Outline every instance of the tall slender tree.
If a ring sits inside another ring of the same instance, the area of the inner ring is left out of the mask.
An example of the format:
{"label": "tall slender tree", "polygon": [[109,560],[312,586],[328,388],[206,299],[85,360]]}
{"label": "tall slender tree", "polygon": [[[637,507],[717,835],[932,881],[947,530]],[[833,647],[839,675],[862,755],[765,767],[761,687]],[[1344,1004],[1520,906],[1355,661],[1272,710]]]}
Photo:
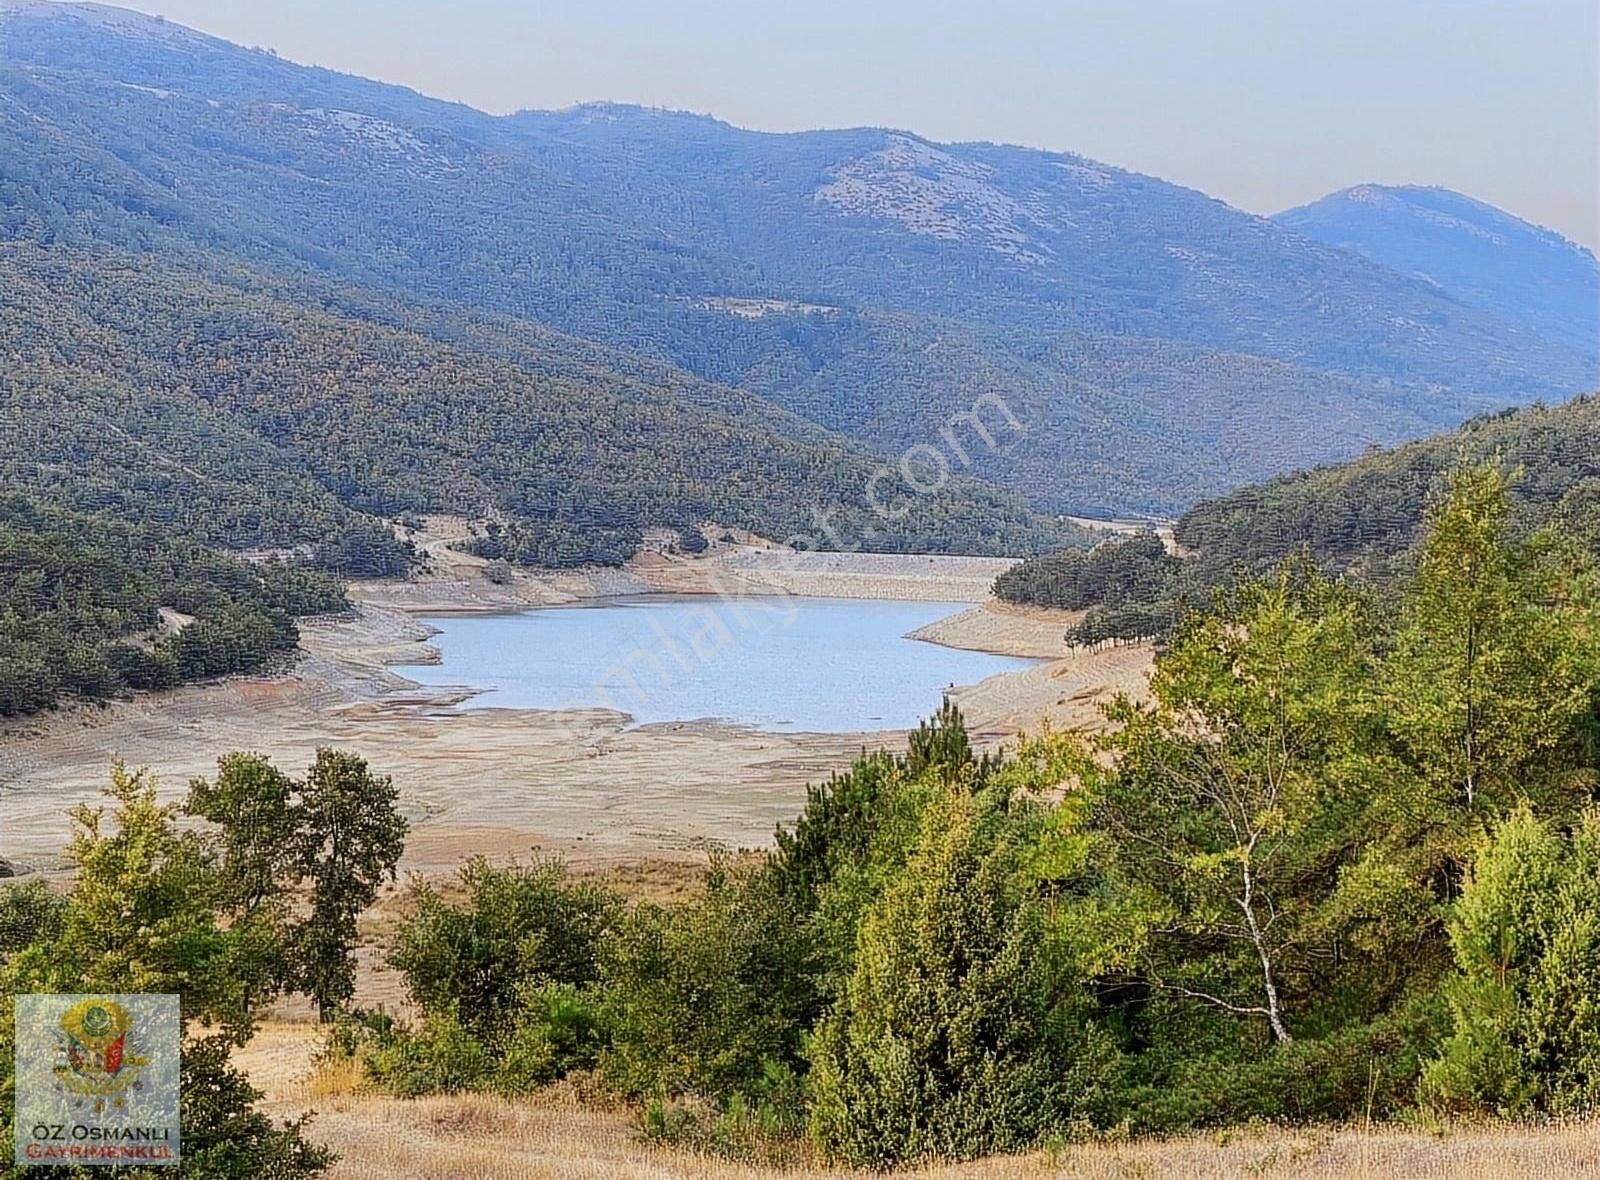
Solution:
{"label": "tall slender tree", "polygon": [[374,775],[365,760],[352,753],[320,748],[301,788],[298,864],[310,885],[309,915],[297,931],[295,952],[301,985],[313,998],[324,1022],[354,993],[354,952],[359,914],[372,904],[384,880],[393,880],[409,825],[398,810],[398,793],[389,777]]}
{"label": "tall slender tree", "polygon": [[1150,705],[1121,700],[1111,711],[1120,728],[1108,741],[1118,759],[1096,784],[1096,821],[1118,851],[1116,871],[1152,907],[1149,942],[1134,974],[1161,993],[1264,1023],[1276,1042],[1291,1041],[1295,986],[1322,948],[1318,910],[1330,895],[1370,784],[1345,753],[1369,726],[1370,643],[1358,602],[1349,592],[1297,564],[1239,589],[1227,611],[1191,621],[1155,674]]}
{"label": "tall slender tree", "polygon": [[1532,799],[1545,809],[1570,810],[1586,792],[1586,784],[1572,774],[1574,744],[1582,742],[1593,721],[1593,691],[1600,660],[1595,580],[1587,562],[1573,548],[1546,531],[1521,539],[1513,534],[1509,478],[1495,464],[1459,469],[1452,477],[1448,494],[1432,511],[1416,577],[1406,595],[1394,651],[1386,663],[1386,703],[1396,732],[1407,748],[1423,795],[1412,809],[1427,822],[1457,832],[1450,858],[1460,867],[1485,823],[1507,812],[1519,799]]}
{"label": "tall slender tree", "polygon": [[296,784],[261,755],[235,752],[219,759],[216,780],[193,779],[184,810],[217,826],[219,907],[229,920],[237,960],[234,970],[245,983],[243,1002],[246,1010],[287,983],[291,917],[288,892],[299,883],[303,873],[295,857],[302,813],[296,801]]}

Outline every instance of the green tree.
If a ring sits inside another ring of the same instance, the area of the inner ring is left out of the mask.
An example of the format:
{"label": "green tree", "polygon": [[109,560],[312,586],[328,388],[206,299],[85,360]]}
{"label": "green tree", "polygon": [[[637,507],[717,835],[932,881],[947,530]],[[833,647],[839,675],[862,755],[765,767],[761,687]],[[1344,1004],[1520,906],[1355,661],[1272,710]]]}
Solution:
{"label": "green tree", "polygon": [[1106,742],[1117,761],[1095,784],[1095,826],[1108,836],[1116,873],[1150,916],[1144,953],[1123,958],[1138,983],[1240,1017],[1263,1021],[1277,1043],[1292,1040],[1293,1008],[1303,1000],[1315,961],[1334,952],[1318,925],[1318,909],[1333,893],[1339,868],[1351,850],[1349,836],[1371,790],[1362,763],[1348,754],[1372,735],[1370,636],[1358,598],[1300,564],[1240,587],[1223,611],[1190,620],[1153,676],[1151,704],[1119,700],[1109,713],[1120,729]]}
{"label": "green tree", "polygon": [[107,791],[112,809],[80,805],[72,810],[74,830],[65,855],[75,876],[58,939],[36,943],[13,956],[8,971],[18,990],[76,992],[113,990],[181,993],[186,1000],[185,1017],[214,1021],[242,1042],[249,1029],[240,980],[231,972],[234,945],[217,912],[222,887],[208,842],[201,833],[176,828],[177,807],[158,803],[155,782],[145,771],[132,772],[114,765]]}
{"label": "green tree", "polygon": [[717,863],[708,871],[704,896],[689,904],[672,906],[640,905],[628,916],[609,945],[603,972],[604,1013],[612,1040],[601,1061],[601,1071],[615,1089],[630,1096],[690,1094],[721,1101],[757,1085],[770,1070],[797,1067],[815,999],[811,942],[793,905],[777,890],[771,874]]}
{"label": "green tree", "polygon": [[314,998],[321,1020],[330,1021],[336,1008],[354,995],[354,957],[358,916],[374,901],[383,882],[393,880],[409,826],[398,810],[398,793],[389,777],[373,775],[366,761],[352,753],[320,748],[301,787],[300,824],[296,853],[298,867],[310,884],[309,914],[296,931],[294,952],[300,985]]}
{"label": "green tree", "polygon": [[1534,1111],[1558,1114],[1589,1112],[1600,1099],[1600,810],[1589,809],[1569,836],[1523,806],[1500,824],[1482,846],[1450,921],[1450,939],[1459,971],[1447,985],[1454,1030],[1424,1077],[1423,1096],[1432,1105],[1459,1112],[1484,1111],[1517,1117]]}
{"label": "green tree", "polygon": [[985,1153],[1020,1150],[1091,1119],[1116,1075],[1116,1053],[1110,1039],[1097,1025],[1072,959],[1049,939],[1045,905],[1028,889],[1027,854],[1036,822],[1019,821],[996,793],[947,792],[926,811],[917,845],[904,871],[873,906],[861,928],[855,963],[844,994],[819,1027],[811,1048],[812,1131],[825,1150],[854,1164],[882,1166],[923,1158],[971,1158]]}
{"label": "green tree", "polygon": [[[279,1125],[253,1108],[260,1096],[228,1062],[230,1047],[246,1039],[251,1021],[240,1000],[245,983],[232,972],[237,961],[221,900],[225,891],[205,835],[177,828],[177,808],[157,803],[156,784],[145,772],[131,773],[119,765],[112,769],[108,807],[78,807],[73,813],[75,829],[66,853],[75,878],[61,908],[44,902],[44,920],[31,944],[15,952],[0,968],[0,1106],[11,1103],[15,995],[30,992],[165,992],[178,994],[186,1032],[182,1045],[180,1118],[184,1152],[175,1176],[192,1180],[304,1180],[327,1170],[335,1156],[304,1139],[304,1121]],[[23,1169],[11,1169],[10,1118],[0,1128],[0,1177],[19,1180]],[[149,1169],[95,1169],[106,1180],[151,1176]],[[202,1020],[221,1031],[205,1039],[188,1035],[187,1027]]]}
{"label": "green tree", "polygon": [[215,782],[200,777],[191,782],[185,809],[188,814],[212,821],[220,829],[221,877],[229,905],[248,915],[282,892],[284,882],[295,874],[295,839],[299,824],[293,780],[273,766],[265,756],[235,752],[219,759]]}
{"label": "green tree", "polygon": [[1446,497],[1430,514],[1416,578],[1406,590],[1400,630],[1386,667],[1388,704],[1395,730],[1409,748],[1425,795],[1412,809],[1444,820],[1459,834],[1450,855],[1459,863],[1485,817],[1502,814],[1522,798],[1533,798],[1543,807],[1569,810],[1589,785],[1574,775],[1574,745],[1594,717],[1594,688],[1600,663],[1593,577],[1587,567],[1549,533],[1517,541],[1511,530],[1510,482],[1496,465],[1457,469]]}
{"label": "green tree", "polygon": [[248,981],[244,1003],[248,1004],[282,985],[286,980],[290,917],[286,893],[300,878],[302,870],[295,857],[302,820],[294,782],[261,755],[234,752],[219,759],[215,782],[200,778],[191,781],[185,812],[217,824],[221,896],[239,952],[238,970]]}

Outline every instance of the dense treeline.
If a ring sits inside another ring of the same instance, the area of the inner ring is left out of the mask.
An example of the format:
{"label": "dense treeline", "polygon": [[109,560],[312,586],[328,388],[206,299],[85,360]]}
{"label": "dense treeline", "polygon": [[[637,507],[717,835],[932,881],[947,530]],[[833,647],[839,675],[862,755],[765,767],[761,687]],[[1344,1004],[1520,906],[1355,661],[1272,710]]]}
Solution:
{"label": "dense treeline", "polygon": [[1547,526],[1600,555],[1600,399],[1590,395],[1555,408],[1537,407],[1477,418],[1456,432],[1368,456],[1351,463],[1280,478],[1195,506],[1178,523],[1174,533],[1184,559],[1168,556],[1151,538],[1105,542],[1090,553],[1073,551],[1025,560],[997,580],[994,592],[1005,601],[1091,611],[1069,638],[1085,644],[1166,634],[1185,606],[1202,604],[1241,574],[1263,571],[1292,556],[1304,556],[1330,574],[1351,575],[1374,587],[1391,586],[1411,573],[1429,508],[1443,492],[1448,472],[1460,462],[1497,462],[1514,473],[1510,491],[1512,525],[1523,534]]}
{"label": "dense treeline", "polygon": [[1066,631],[1066,638],[1072,646],[1097,647],[1107,643],[1164,636],[1172,630],[1194,583],[1191,569],[1169,551],[1159,536],[1152,532],[1108,540],[1089,550],[1071,550],[1023,561],[1001,575],[994,584],[994,594],[1003,601],[1087,613]]}
{"label": "dense treeline", "polygon": [[1296,559],[1237,585],[1181,622],[1144,703],[1119,699],[1106,737],[1042,736],[1001,757],[976,757],[953,708],[914,734],[904,755],[872,754],[810,793],[803,815],[758,862],[714,866],[697,901],[633,905],[550,864],[500,869],[475,861],[454,892],[421,885],[390,952],[423,1016],[414,1027],[359,1013],[337,1027],[328,1052],[358,1059],[372,1084],[402,1094],[481,1089],[518,1094],[576,1070],[638,1105],[648,1134],[729,1153],[790,1160],[811,1152],[862,1166],[972,1156],[1093,1134],[1161,1133],[1263,1120],[1303,1123],[1405,1114],[1530,1116],[1592,1110],[1600,1098],[1596,860],[1600,847],[1600,584],[1593,559],[1549,532],[1520,536],[1503,476],[1491,467],[1462,471],[1431,518],[1415,572],[1383,602]]}
{"label": "dense treeline", "polygon": [[1074,543],[1079,532],[1034,514],[1019,498],[959,476],[921,494],[900,475],[863,448],[736,390],[714,388],[660,365],[621,360],[613,370],[604,351],[529,326],[408,310],[381,299],[223,269],[213,275],[129,257],[12,245],[1,248],[0,348],[12,356],[0,405],[0,476],[81,509],[159,525],[216,546],[286,551],[355,577],[404,571],[413,556],[381,519],[434,511],[503,522],[507,559],[553,565],[621,562],[648,526],[696,527],[709,519],[811,548],[857,547],[879,551],[1015,553]]}
{"label": "dense treeline", "polygon": [[[65,696],[104,698],[127,690],[169,687],[187,681],[255,669],[296,646],[296,617],[342,609],[346,604],[341,588],[327,577],[274,562],[246,563],[146,528],[60,510],[14,493],[0,493],[0,715],[31,713],[54,705]],[[176,613],[163,621],[162,608]]]}
{"label": "dense treeline", "polygon": [[1169,597],[1177,583],[1180,561],[1170,555],[1160,537],[1152,532],[1125,539],[1115,539],[1089,550],[1066,551],[1023,562],[997,577],[994,587],[996,595],[1006,601],[1036,605],[1065,610],[1084,610],[1097,604],[1119,605],[1130,600],[1147,601]]}

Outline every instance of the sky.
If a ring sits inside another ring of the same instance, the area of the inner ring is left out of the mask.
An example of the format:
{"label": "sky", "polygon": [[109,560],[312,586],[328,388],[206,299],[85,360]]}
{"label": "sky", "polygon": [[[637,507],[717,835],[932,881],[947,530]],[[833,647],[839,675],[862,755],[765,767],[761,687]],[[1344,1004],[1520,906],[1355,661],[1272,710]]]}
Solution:
{"label": "sky", "polygon": [[709,113],[744,127],[778,131],[866,125],[900,127],[940,140],[989,140],[1071,151],[1196,187],[1253,212],[1270,213],[1356,183],[1426,183],[1456,188],[1600,248],[1600,5],[1591,0],[799,0],[131,0],[130,6],[293,59],[403,84],[495,112],[609,99]]}

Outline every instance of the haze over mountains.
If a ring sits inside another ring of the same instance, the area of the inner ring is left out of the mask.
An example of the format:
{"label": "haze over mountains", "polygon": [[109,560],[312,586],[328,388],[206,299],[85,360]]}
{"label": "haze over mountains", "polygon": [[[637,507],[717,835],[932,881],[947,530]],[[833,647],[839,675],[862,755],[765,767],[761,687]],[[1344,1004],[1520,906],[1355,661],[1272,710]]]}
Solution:
{"label": "haze over mountains", "polygon": [[1600,329],[1600,271],[1591,252],[1555,233],[1464,195],[1437,187],[1360,185],[1274,216],[1278,223],[1324,243],[1349,249],[1392,269],[1435,283],[1443,290],[1475,306],[1494,311],[1521,324],[1529,333],[1562,341],[1592,352]]}
{"label": "haze over mountains", "polygon": [[[607,105],[494,117],[392,86],[303,66],[116,8],[0,0],[0,155],[0,237],[38,246],[7,256],[20,275],[63,264],[82,277],[77,286],[35,282],[30,323],[81,316],[85,297],[114,302],[126,256],[159,252],[161,281],[179,292],[132,351],[181,385],[180,340],[269,334],[277,317],[353,334],[367,321],[425,336],[411,416],[380,379],[370,396],[396,417],[371,420],[375,453],[403,438],[410,462],[462,447],[442,432],[518,419],[523,458],[497,476],[439,463],[419,482],[307,456],[316,429],[195,387],[183,393],[261,446],[301,448],[290,470],[346,509],[362,513],[447,507],[507,513],[529,531],[615,530],[602,551],[529,540],[525,554],[611,559],[640,525],[715,512],[770,531],[796,523],[778,504],[825,500],[888,454],[939,443],[948,420],[986,394],[1001,398],[1014,420],[988,413],[996,445],[967,440],[968,471],[1025,496],[1038,512],[1171,513],[1242,482],[1429,433],[1488,409],[1569,395],[1597,385],[1600,335],[1576,312],[1598,273],[1592,254],[1520,233],[1502,248],[1482,235],[1515,220],[1464,200],[1447,218],[1369,202],[1358,225],[1316,205],[1273,220],[1251,216],[1191,190],[1070,155],[983,144],[942,145],[890,129],[763,135],[700,116]],[[870,544],[976,550],[1058,543],[1065,535],[998,491],[959,482],[923,524]],[[683,447],[636,447],[637,421],[611,411],[616,384],[677,438],[734,438],[686,474]],[[187,295],[217,283],[271,296],[218,310]],[[588,369],[547,385],[540,368],[586,347]],[[572,468],[570,437],[578,420],[601,438]],[[148,394],[129,369],[100,375],[123,383],[125,408]],[[454,364],[516,368],[452,386]],[[92,316],[103,328],[126,312],[104,306]],[[669,507],[676,485],[701,488]],[[354,411],[336,398],[317,414]],[[729,416],[755,434],[726,434]]]}

